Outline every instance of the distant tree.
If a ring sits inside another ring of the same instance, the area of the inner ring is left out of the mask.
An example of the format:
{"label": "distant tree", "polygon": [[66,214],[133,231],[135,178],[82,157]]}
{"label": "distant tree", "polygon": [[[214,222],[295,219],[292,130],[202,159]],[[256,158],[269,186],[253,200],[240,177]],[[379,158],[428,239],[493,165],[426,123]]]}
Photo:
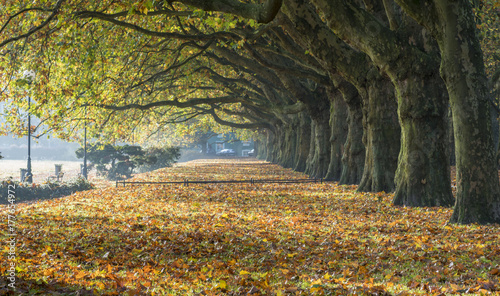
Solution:
{"label": "distant tree", "polygon": [[[144,150],[141,146],[125,145],[124,146],[107,144],[96,143],[88,147],[87,156],[90,162],[94,165],[99,173],[106,176],[109,180],[116,180],[125,177],[130,178],[135,168],[139,168],[143,172],[169,166],[177,160],[180,156],[180,152],[179,148],[169,147],[171,148],[151,148]],[[77,158],[83,158],[84,152],[82,148],[75,151]]]}
{"label": "distant tree", "polygon": [[0,159],[4,158],[3,157],[1,154],[1,151],[0,153]]}
{"label": "distant tree", "polygon": [[[144,152],[140,146],[132,146],[128,145],[120,146],[116,146],[108,144],[95,143],[95,144],[89,146],[87,152],[87,156],[90,162],[94,165],[99,173],[107,176],[108,179],[113,180],[119,179],[123,176],[130,177],[136,164],[131,159],[144,156]],[[84,152],[82,148],[79,148],[75,153],[78,158],[83,158]]]}
{"label": "distant tree", "polygon": [[143,172],[150,171],[166,167],[169,167],[179,159],[181,155],[179,147],[170,147],[162,148],[156,147],[152,147],[147,149],[146,148],[144,157],[136,160],[143,161],[143,164],[137,162],[139,172]]}

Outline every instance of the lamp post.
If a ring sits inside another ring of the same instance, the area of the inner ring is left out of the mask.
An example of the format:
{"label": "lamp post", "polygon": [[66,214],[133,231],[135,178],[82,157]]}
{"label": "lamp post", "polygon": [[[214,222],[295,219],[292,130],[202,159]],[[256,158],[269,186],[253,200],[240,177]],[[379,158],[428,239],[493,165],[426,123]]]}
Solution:
{"label": "lamp post", "polygon": [[83,169],[82,174],[85,179],[88,180],[87,167],[87,119],[86,121],[87,113],[87,106],[85,106],[85,110],[84,127],[84,146]]}
{"label": "lamp post", "polygon": [[[25,182],[32,183],[33,181],[32,169],[31,162],[31,117],[30,112],[31,98],[29,94],[28,96],[28,150],[27,167],[27,171],[25,179]],[[30,70],[28,70],[23,72],[24,79],[26,80],[27,84],[31,86],[32,83],[35,77],[35,72]]]}
{"label": "lamp post", "polygon": [[31,183],[33,182],[32,176],[31,157],[31,125],[30,106],[31,100],[29,95],[28,97],[28,149],[27,168],[27,174],[25,180],[26,182]]}

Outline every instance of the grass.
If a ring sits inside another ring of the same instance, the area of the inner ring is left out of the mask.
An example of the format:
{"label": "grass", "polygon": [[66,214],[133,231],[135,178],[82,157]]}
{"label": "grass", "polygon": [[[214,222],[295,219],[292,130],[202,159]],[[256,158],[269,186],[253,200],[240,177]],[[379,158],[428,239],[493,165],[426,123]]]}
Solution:
{"label": "grass", "polygon": [[[275,295],[397,295],[496,294],[500,288],[499,225],[478,226],[447,225],[451,208],[415,208],[395,207],[391,205],[392,194],[382,193],[357,193],[354,186],[340,186],[335,183],[317,184],[240,184],[173,186],[150,186],[100,189],[77,193],[68,197],[26,205],[18,204],[15,215],[18,222],[16,257],[18,291],[30,295],[83,295]],[[228,160],[217,163],[199,161],[136,176],[135,180],[231,179],[304,178],[301,174],[259,161]],[[2,206],[0,225],[6,226],[6,208]],[[1,264],[0,271],[4,275],[8,264]]]}

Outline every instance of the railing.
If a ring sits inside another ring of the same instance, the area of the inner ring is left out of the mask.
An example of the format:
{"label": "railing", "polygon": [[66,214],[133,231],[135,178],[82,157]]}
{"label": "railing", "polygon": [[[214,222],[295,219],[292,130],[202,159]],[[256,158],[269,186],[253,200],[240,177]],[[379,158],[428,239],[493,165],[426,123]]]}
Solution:
{"label": "railing", "polygon": [[144,181],[116,181],[116,187],[119,187],[119,183],[123,188],[128,184],[135,185],[159,185],[178,184],[182,184],[185,186],[189,186],[189,184],[241,184],[245,183],[249,184],[266,183],[322,183],[327,181],[323,179],[319,179],[313,178],[315,179],[261,179],[239,180],[193,180],[191,181],[187,179],[183,181],[168,181],[164,182]]}

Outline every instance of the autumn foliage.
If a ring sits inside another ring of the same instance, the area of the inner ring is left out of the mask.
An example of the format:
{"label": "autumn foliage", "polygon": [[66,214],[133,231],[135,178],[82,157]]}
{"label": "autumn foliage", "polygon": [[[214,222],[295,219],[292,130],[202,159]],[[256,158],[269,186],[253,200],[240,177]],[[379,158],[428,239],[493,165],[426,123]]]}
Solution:
{"label": "autumn foliage", "polygon": [[[338,295],[355,294],[378,295],[450,294],[473,293],[494,294],[500,291],[500,266],[499,226],[447,225],[452,210],[448,208],[414,208],[391,206],[392,194],[355,192],[355,186],[342,186],[329,182],[301,184],[227,184],[132,186],[84,191],[63,198],[31,204],[18,204],[16,215],[18,221],[17,290],[15,294],[0,282],[0,295],[16,295],[20,292],[37,295],[79,295]],[[302,174],[264,162],[253,160],[209,161],[205,159],[136,176],[135,180],[223,180],[305,178]],[[2,230],[6,228],[5,207],[0,206]],[[7,266],[1,263],[0,272],[5,275]]]}

